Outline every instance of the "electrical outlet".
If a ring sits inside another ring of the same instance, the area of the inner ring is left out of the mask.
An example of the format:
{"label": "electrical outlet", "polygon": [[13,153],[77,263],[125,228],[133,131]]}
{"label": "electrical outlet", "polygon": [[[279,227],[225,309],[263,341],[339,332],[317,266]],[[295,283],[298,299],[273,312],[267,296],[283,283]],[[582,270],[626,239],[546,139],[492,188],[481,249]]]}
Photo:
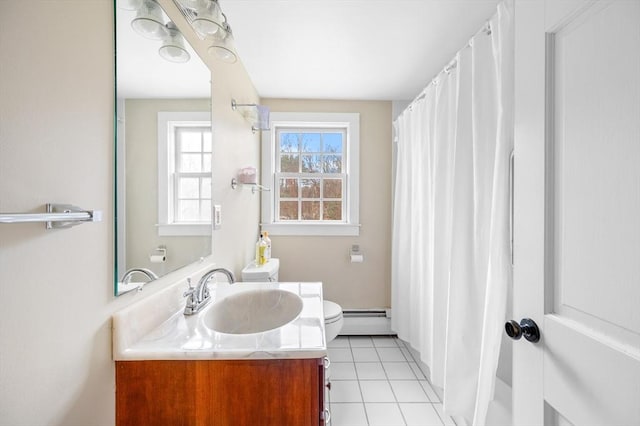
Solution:
{"label": "electrical outlet", "polygon": [[214,204],[214,217],[213,228],[216,229],[220,229],[222,225],[222,220],[221,205],[216,204],[215,206]]}

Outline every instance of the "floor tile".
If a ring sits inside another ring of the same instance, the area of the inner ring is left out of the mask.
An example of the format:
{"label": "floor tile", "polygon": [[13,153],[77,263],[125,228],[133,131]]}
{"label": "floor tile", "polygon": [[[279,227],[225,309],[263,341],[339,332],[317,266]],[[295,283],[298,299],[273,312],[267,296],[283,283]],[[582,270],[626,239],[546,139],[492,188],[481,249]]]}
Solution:
{"label": "floor tile", "polygon": [[381,360],[379,358],[375,348],[371,347],[372,348],[353,347],[351,350],[353,354],[354,361],[359,362],[377,362]]}
{"label": "floor tile", "polygon": [[398,402],[430,402],[423,388],[417,380],[409,381],[403,380],[401,381],[390,381],[390,384],[396,397]]}
{"label": "floor tile", "polygon": [[403,361],[407,362],[399,347],[392,348],[388,347],[381,347],[376,349],[380,358],[380,360],[385,361],[396,362]]}
{"label": "floor tile", "polygon": [[357,375],[359,380],[386,380],[387,377],[381,363],[379,362],[365,362],[361,363],[357,362],[355,364]]}
{"label": "floor tile", "polygon": [[420,380],[420,383],[428,397],[431,402],[441,402],[440,399],[428,381],[424,380]]}
{"label": "floor tile", "polygon": [[330,370],[329,377],[333,380],[357,380],[356,372],[354,363],[348,362],[349,363],[339,362],[334,362],[330,364],[329,372]]}
{"label": "floor tile", "polygon": [[405,426],[405,423],[398,405],[394,403],[366,403],[365,406],[370,426]]}
{"label": "floor tile", "polygon": [[331,419],[331,426],[368,426],[368,423],[365,411],[364,404],[360,403],[333,403],[330,405]]}
{"label": "floor tile", "polygon": [[331,362],[353,362],[353,358],[352,356],[351,349],[347,348],[328,348],[327,351],[328,356]]}
{"label": "floor tile", "polygon": [[359,386],[358,381],[348,381],[333,381],[331,384],[331,401],[335,403],[338,402],[362,402],[362,397]]}
{"label": "floor tile", "polygon": [[374,345],[371,337],[369,336],[350,336],[349,339],[350,344],[352,348],[359,347],[373,347]]}
{"label": "floor tile", "polygon": [[434,409],[435,409],[443,422],[445,426],[456,426],[455,422],[447,415],[443,412],[442,404],[438,403],[437,404],[433,404]]}
{"label": "floor tile", "polygon": [[383,366],[387,376],[388,380],[418,380],[411,368],[407,362],[383,362]]}
{"label": "floor tile", "polygon": [[372,338],[373,342],[373,344],[377,347],[398,347],[397,342],[396,344],[396,339],[390,336],[376,336]]}
{"label": "floor tile", "polygon": [[427,403],[400,403],[399,406],[406,422],[408,426],[443,426],[443,423],[433,406],[433,404]]}
{"label": "floor tile", "polygon": [[346,336],[338,336],[332,341],[327,344],[327,348],[348,348],[350,347],[349,342],[349,338]]}
{"label": "floor tile", "polygon": [[360,386],[364,402],[396,402],[392,389],[388,381],[384,380],[384,381],[371,380],[369,381],[361,381]]}

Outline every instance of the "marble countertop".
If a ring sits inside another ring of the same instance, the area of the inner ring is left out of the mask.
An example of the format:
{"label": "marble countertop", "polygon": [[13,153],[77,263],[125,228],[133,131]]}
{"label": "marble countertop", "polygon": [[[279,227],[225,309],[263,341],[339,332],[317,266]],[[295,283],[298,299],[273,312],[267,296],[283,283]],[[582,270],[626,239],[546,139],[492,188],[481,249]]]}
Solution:
{"label": "marble countertop", "polygon": [[[177,284],[129,306],[113,315],[113,357],[115,361],[136,360],[180,360],[237,359],[320,358],[326,356],[322,287],[320,282],[278,283],[240,283],[231,284],[225,283],[209,285],[214,301],[197,314],[188,316],[183,315],[185,299],[182,295],[185,289],[184,285]],[[295,320],[281,327],[263,332],[250,334],[230,334],[214,331],[205,324],[204,318],[217,301],[234,294],[255,289],[279,289],[297,294],[303,301],[302,310]]]}

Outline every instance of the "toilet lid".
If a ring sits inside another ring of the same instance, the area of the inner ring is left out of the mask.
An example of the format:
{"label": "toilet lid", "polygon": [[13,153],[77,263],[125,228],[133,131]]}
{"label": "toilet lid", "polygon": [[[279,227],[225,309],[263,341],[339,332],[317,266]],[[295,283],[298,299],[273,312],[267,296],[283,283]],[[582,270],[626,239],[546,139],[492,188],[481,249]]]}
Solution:
{"label": "toilet lid", "polygon": [[323,302],[323,306],[325,321],[330,321],[339,317],[342,315],[342,311],[341,306],[331,301],[325,300]]}

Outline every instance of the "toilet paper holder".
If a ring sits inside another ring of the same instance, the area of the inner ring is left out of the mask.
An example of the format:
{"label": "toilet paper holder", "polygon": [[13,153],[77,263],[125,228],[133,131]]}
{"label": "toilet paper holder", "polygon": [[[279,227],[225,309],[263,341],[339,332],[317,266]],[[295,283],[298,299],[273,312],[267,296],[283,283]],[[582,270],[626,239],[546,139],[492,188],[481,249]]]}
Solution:
{"label": "toilet paper holder", "polygon": [[360,246],[356,244],[352,245],[349,252],[350,260],[351,263],[362,263],[364,260],[364,256],[362,252],[360,250]]}
{"label": "toilet paper holder", "polygon": [[166,246],[159,246],[149,255],[149,259],[151,263],[162,263],[166,261],[166,255],[167,251]]}

